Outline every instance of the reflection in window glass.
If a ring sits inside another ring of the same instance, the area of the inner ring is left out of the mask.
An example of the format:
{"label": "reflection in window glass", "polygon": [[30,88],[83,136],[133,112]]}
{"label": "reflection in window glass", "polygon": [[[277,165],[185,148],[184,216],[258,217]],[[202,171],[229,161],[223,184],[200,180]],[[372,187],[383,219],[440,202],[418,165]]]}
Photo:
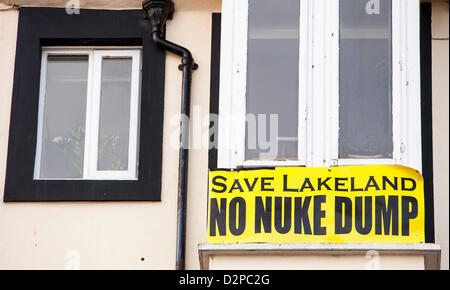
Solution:
{"label": "reflection in window glass", "polygon": [[[247,123],[246,146],[246,160],[263,159],[298,159],[298,129],[299,55],[299,34],[300,0],[249,0],[248,58],[247,95],[247,114],[253,116],[253,121]],[[278,124],[276,124],[276,118],[271,121],[270,115],[278,115]]]}
{"label": "reflection in window glass", "polygon": [[88,67],[88,56],[48,56],[43,118],[41,121],[42,139],[40,156],[41,158],[39,178],[82,178],[83,174],[86,108]]}
{"label": "reflection in window glass", "polygon": [[131,90],[132,58],[103,58],[101,86],[100,113],[100,119],[98,149],[98,170],[102,171],[113,170],[128,170],[128,164],[129,141],[130,127],[130,102]]}
{"label": "reflection in window glass", "polygon": [[393,144],[392,91],[392,0],[340,0],[340,127],[339,158],[393,158]]}

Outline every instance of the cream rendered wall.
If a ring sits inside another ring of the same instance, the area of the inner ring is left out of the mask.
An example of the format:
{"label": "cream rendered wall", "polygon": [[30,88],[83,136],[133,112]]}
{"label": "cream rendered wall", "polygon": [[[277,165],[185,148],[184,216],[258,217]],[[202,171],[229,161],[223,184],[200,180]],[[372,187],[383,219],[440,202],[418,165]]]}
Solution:
{"label": "cream rendered wall", "polygon": [[433,107],[433,124],[434,182],[435,216],[435,223],[436,243],[442,247],[442,269],[449,269],[449,1],[432,1],[432,51],[433,57],[432,61],[433,69],[432,73]]}
{"label": "cream rendered wall", "polygon": [[[177,68],[180,58],[167,54],[166,78],[162,190],[162,202],[150,203],[0,203],[0,269],[62,269],[66,268],[97,269],[175,269],[176,220],[178,156],[178,149],[170,144],[177,124],[172,121],[180,111],[181,73]],[[199,107],[203,115],[207,115],[209,111],[211,16],[212,11],[220,11],[221,4],[220,0],[175,0],[176,12],[174,20],[169,22],[167,28],[167,38],[191,49],[196,61],[200,67],[193,75],[192,105]],[[0,3],[0,196],[3,200],[3,193],[9,130],[9,122],[12,88],[18,11]],[[187,267],[191,269],[199,269],[197,245],[205,241],[206,223],[208,152],[207,148],[192,151],[190,156],[187,243]],[[108,0],[81,1],[82,8],[102,8],[113,9],[126,8],[141,9],[141,0],[114,1]],[[0,0],[2,2],[38,6],[53,6],[64,7],[68,1],[41,1],[37,0],[19,1]]]}

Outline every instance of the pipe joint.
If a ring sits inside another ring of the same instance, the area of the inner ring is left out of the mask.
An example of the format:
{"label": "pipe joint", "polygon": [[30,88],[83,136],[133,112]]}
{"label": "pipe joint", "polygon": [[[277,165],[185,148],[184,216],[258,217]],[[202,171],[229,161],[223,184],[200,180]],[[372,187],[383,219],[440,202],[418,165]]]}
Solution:
{"label": "pipe joint", "polygon": [[190,67],[192,71],[193,70],[197,70],[199,67],[197,63],[195,63],[192,57],[193,56],[185,58],[183,56],[182,61],[182,62],[178,67],[179,70],[183,70],[186,67]]}

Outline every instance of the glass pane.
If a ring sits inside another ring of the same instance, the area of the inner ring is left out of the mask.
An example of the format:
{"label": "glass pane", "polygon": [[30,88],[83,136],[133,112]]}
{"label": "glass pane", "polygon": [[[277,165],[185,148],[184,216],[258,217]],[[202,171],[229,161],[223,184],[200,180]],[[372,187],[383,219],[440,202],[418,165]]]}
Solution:
{"label": "glass pane", "polygon": [[43,123],[38,125],[42,127],[42,145],[40,171],[40,178],[83,178],[84,148],[87,89],[88,63],[88,56],[49,56],[47,64],[46,89],[44,107]]}
{"label": "glass pane", "polygon": [[340,131],[339,158],[393,158],[392,83],[392,0],[340,0],[340,7]]}
{"label": "glass pane", "polygon": [[[298,159],[298,123],[299,61],[299,34],[300,0],[249,0],[248,72],[247,81],[247,113],[248,117],[258,122],[247,122],[246,147],[246,160],[263,159]],[[278,116],[270,118],[270,115]]]}
{"label": "glass pane", "polygon": [[98,170],[102,171],[111,170],[119,171],[128,169],[129,132],[130,130],[130,102],[131,90],[132,58],[104,58],[102,66],[101,95],[100,104],[100,119],[98,149]]}

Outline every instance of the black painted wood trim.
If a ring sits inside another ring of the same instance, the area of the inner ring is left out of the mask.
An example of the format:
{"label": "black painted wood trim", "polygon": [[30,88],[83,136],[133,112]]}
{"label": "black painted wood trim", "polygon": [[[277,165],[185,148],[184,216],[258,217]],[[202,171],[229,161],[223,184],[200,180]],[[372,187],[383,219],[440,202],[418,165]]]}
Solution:
{"label": "black painted wood trim", "polygon": [[[68,15],[62,8],[41,8],[25,7],[19,9],[19,19],[9,141],[4,199],[5,202],[33,201],[161,201],[162,150],[165,64],[165,53],[156,47],[151,38],[151,29],[141,10],[101,10],[81,9],[79,14]],[[143,45],[143,61],[141,96],[140,143],[139,148],[139,172],[137,181],[55,180],[33,180],[37,132],[41,57],[43,45],[48,46],[62,45],[79,46],[97,45],[122,46]]]}
{"label": "black painted wood trim", "polygon": [[[210,116],[214,115],[217,116],[219,115],[219,98],[220,76],[220,64],[221,30],[221,13],[212,13],[212,27],[211,60],[211,69],[210,92]],[[209,152],[209,170],[217,170],[217,152],[218,128],[218,124],[211,123],[210,126],[214,126],[215,130],[213,135],[210,136],[210,140],[211,144]]]}
{"label": "black painted wood trim", "polygon": [[433,160],[433,133],[432,110],[432,31],[431,27],[432,15],[432,3],[421,3],[420,16],[421,73],[421,100],[422,140],[422,162],[424,182],[425,200],[425,238],[427,243],[435,243],[434,205]]}

